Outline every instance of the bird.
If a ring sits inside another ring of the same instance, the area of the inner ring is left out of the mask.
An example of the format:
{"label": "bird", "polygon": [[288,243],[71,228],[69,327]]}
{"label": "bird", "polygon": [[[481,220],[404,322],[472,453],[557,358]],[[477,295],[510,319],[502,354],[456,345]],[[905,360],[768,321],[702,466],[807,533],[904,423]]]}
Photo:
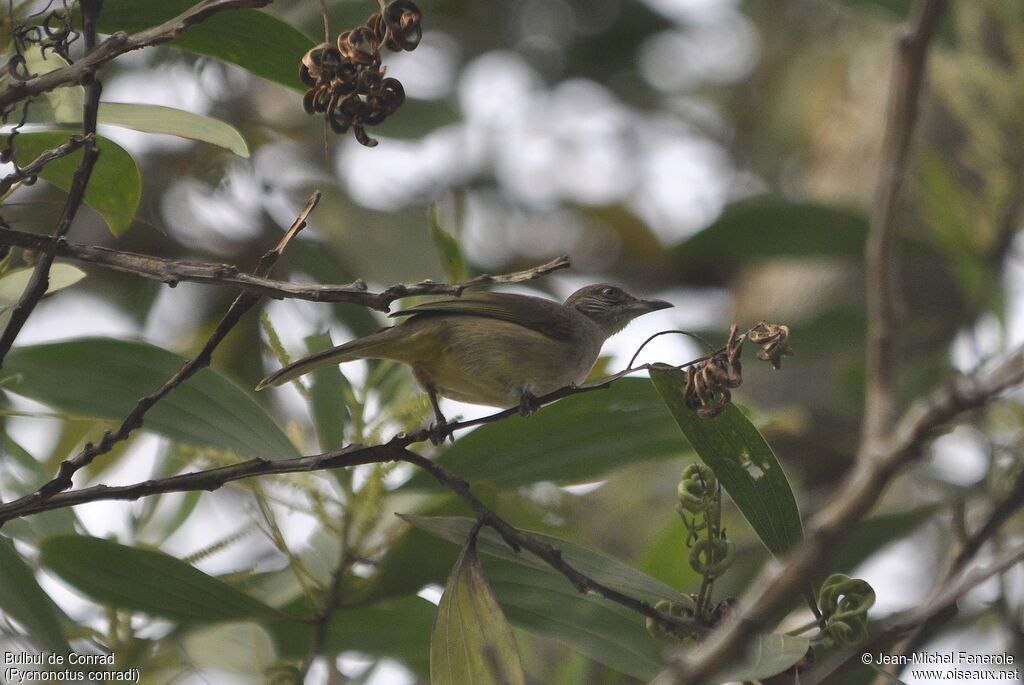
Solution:
{"label": "bird", "polygon": [[582,287],[561,303],[541,297],[499,292],[468,292],[459,297],[429,301],[390,314],[404,319],[401,323],[290,363],[257,383],[256,390],[283,384],[321,367],[363,359],[386,359],[409,365],[415,378],[429,396],[436,421],[430,430],[439,431],[447,424],[437,397],[505,409],[518,407],[520,415],[528,416],[538,408],[537,397],[583,382],[597,360],[604,342],[640,315],[674,306],[667,301],[639,299],[613,284],[601,283]]}

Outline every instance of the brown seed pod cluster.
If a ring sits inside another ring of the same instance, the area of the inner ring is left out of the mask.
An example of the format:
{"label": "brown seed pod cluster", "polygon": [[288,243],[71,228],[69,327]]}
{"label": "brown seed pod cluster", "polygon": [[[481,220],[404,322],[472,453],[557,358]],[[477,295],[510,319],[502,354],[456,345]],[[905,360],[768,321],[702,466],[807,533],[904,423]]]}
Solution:
{"label": "brown seed pod cluster", "polygon": [[722,412],[731,400],[731,389],[739,387],[742,383],[740,354],[742,350],[743,336],[737,337],[737,325],[733,324],[730,330],[730,335],[725,347],[696,364],[688,367],[684,399],[687,406],[697,410],[698,415],[703,418],[711,418]]}
{"label": "brown seed pod cluster", "polygon": [[781,367],[781,357],[794,354],[789,342],[789,327],[763,321],[742,335],[737,335],[738,327],[734,324],[730,330],[730,335],[725,347],[715,353],[688,367],[684,400],[687,406],[696,410],[701,418],[711,418],[721,413],[731,400],[731,390],[742,385],[742,367],[740,359],[743,343],[748,340],[761,347],[757,355],[758,359],[769,362],[775,370]]}
{"label": "brown seed pod cluster", "polygon": [[422,36],[421,11],[411,0],[393,0],[368,18],[364,25],[340,34],[335,43],[325,42],[308,51],[300,62],[300,79],[309,87],[302,100],[307,114],[322,114],[333,131],[342,135],[350,129],[361,144],[372,148],[378,142],[366,134],[364,127],[381,123],[401,106],[405,99],[404,87],[397,79],[385,77],[386,68],[381,65],[381,47],[396,52],[416,49]]}

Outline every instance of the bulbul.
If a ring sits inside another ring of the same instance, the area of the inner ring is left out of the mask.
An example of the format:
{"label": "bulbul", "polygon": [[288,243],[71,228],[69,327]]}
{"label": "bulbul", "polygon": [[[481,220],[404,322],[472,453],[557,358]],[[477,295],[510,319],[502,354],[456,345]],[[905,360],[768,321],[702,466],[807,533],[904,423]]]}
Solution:
{"label": "bulbul", "polygon": [[604,341],[640,315],[673,306],[662,300],[641,300],[610,284],[595,284],[577,290],[562,303],[538,297],[494,292],[466,293],[462,297],[426,302],[390,315],[396,317],[407,317],[402,323],[293,362],[259,382],[256,389],[283,384],[320,367],[368,358],[393,360],[408,365],[421,386],[428,392],[439,427],[446,423],[438,404],[438,395],[464,402],[506,408],[518,406],[524,417],[536,409],[536,398],[568,385],[582,383],[597,360]]}

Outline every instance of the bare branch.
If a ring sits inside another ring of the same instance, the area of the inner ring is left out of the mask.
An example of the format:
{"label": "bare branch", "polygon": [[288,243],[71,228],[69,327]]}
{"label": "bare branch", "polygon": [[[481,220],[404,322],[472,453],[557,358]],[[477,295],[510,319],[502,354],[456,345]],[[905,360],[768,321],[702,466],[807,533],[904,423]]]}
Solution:
{"label": "bare branch", "polygon": [[881,631],[877,639],[878,642],[886,641],[916,627],[930,622],[941,616],[966,594],[993,576],[1003,573],[1024,560],[1024,545],[1019,545],[1000,556],[996,561],[985,567],[974,568],[964,573],[959,582],[947,588],[936,596],[928,600],[920,607],[902,616]]}
{"label": "bare branch", "polygon": [[[84,145],[94,143],[94,135],[73,135],[64,143],[57,147],[43,152],[34,160],[25,166],[17,169],[0,181],[0,196],[4,195],[17,183],[39,174],[45,166],[51,162],[64,157],[78,150]],[[39,236],[45,239],[56,240],[48,236]]]}
{"label": "bare branch", "polygon": [[385,312],[394,300],[411,295],[460,295],[465,289],[486,284],[515,283],[529,281],[570,265],[568,257],[562,256],[545,264],[521,271],[495,276],[484,274],[457,284],[447,284],[428,281],[412,284],[397,284],[377,293],[369,292],[362,281],[342,285],[300,284],[278,281],[244,273],[231,264],[173,260],[95,246],[78,244],[47,236],[0,228],[0,244],[31,249],[43,253],[98,265],[162,282],[173,287],[180,282],[195,282],[239,288],[276,299],[300,299],[317,302],[337,302],[354,304]]}
{"label": "bare branch", "polygon": [[86,83],[103,65],[124,53],[170,41],[189,28],[211,16],[222,11],[267,6],[272,0],[203,0],[176,17],[160,25],[129,35],[123,32],[114,33],[75,63],[29,79],[12,83],[0,93],[0,109],[4,109],[21,100],[50,91],[63,86]]}
{"label": "bare branch", "polygon": [[[210,364],[213,352],[243,315],[260,299],[260,295],[244,291],[234,301],[198,355],[186,363],[158,389],[141,399],[115,430],[105,432],[99,443],[88,443],[78,454],[62,462],[57,475],[33,493],[0,507],[0,522],[7,520],[4,516],[5,511],[18,511],[20,506],[49,499],[72,485],[72,477],[79,470],[90,464],[96,457],[107,452],[141,426],[145,415],[154,405],[200,370]],[[289,242],[305,226],[307,217],[321,197],[318,191],[312,196],[277,246],[263,255],[256,269],[256,273],[262,276],[269,272]]]}
{"label": "bare branch", "polygon": [[947,0],[923,0],[917,6],[910,28],[897,39],[890,87],[889,106],[883,144],[883,161],[874,200],[865,256],[868,324],[867,355],[867,377],[862,440],[879,440],[891,428],[895,414],[894,392],[896,373],[896,257],[894,253],[897,233],[896,212],[899,206],[924,77],[924,69],[929,45]]}
{"label": "bare branch", "polygon": [[[83,140],[84,150],[81,161],[74,175],[63,210],[54,230],[53,237],[59,239],[66,235],[84,199],[87,187],[100,152],[95,139],[99,103],[102,87],[100,82],[89,72],[83,109]],[[49,287],[49,273],[54,257],[44,253],[37,262],[27,286],[13,310],[9,320],[0,338],[0,366],[28,318]],[[101,3],[97,0],[85,0],[81,3],[83,28],[86,46],[86,58],[96,52],[96,24]]]}
{"label": "bare branch", "polygon": [[[994,506],[985,520],[974,533],[965,535],[957,548],[953,553],[924,603],[928,605],[940,597],[949,590],[951,584],[968,564],[1006,521],[1024,506],[1024,471],[1021,471],[1005,496]],[[917,650],[932,628],[942,617],[937,612],[915,625],[909,625],[900,632],[910,632],[900,643],[890,649],[890,655],[910,654]],[[879,678],[884,680],[885,676],[880,674]],[[877,637],[871,642],[879,642]]]}

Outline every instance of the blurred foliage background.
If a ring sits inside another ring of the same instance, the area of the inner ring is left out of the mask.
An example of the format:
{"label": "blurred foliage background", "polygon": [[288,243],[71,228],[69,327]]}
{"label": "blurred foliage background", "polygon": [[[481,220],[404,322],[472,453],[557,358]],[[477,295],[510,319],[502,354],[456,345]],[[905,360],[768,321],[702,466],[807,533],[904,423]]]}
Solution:
{"label": "blurred foliage background", "polygon": [[[292,90],[216,60],[166,46],[127,55],[103,70],[104,100],[171,105],[229,121],[246,139],[251,157],[182,139],[100,128],[133,154],[144,180],[141,204],[129,231],[114,239],[98,214],[84,210],[70,239],[171,258],[222,261],[250,269],[315,188],[325,193],[310,226],[274,272],[280,279],[333,284],[363,279],[373,287],[447,276],[429,228],[428,208],[437,205],[441,223],[456,236],[472,273],[513,271],[568,253],[574,268],[530,285],[561,298],[582,283],[609,280],[677,303],[652,329],[683,327],[722,341],[732,321],[748,327],[763,319],[789,324],[797,354],[778,373],[751,367],[737,399],[750,409],[790,475],[805,517],[830,496],[857,446],[863,386],[864,327],[862,251],[878,172],[893,39],[911,4],[900,0],[421,0],[425,33],[417,51],[387,57],[388,73],[402,81],[409,99],[386,123],[369,131],[381,144],[367,149],[303,113],[297,66]],[[1024,5],[999,0],[952,3],[933,49],[906,198],[901,208],[900,393],[906,404],[951,371],[968,369],[1024,337],[1018,240],[1024,194]],[[403,469],[371,469],[244,485],[210,495],[83,507],[75,520],[50,524],[164,549],[212,573],[240,573],[239,584],[267,601],[286,598],[298,607],[328,580],[341,546],[351,545],[350,592],[393,603],[395,615],[352,616],[371,637],[340,635],[328,651],[346,656],[332,667],[350,675],[370,668],[372,683],[422,681],[430,611],[402,609],[423,588],[443,584],[457,549],[393,520],[391,511],[466,514],[447,497],[406,486]],[[599,549],[632,563],[683,592],[691,591],[673,497],[686,449],[655,430],[668,415],[654,403],[623,421],[622,431],[648,434],[583,468],[543,467],[546,441],[575,420],[573,435],[599,430],[605,406],[587,396],[560,404],[527,421],[455,442],[448,456],[508,521]],[[890,489],[878,518],[837,555],[836,568],[858,569],[880,595],[874,618],[915,605],[948,547],[953,509],[973,521],[1020,467],[1021,409],[1012,399],[950,431]],[[143,339],[187,356],[200,346],[235,293],[223,288],[183,284],[175,288],[86,266],[87,278],[39,306],[19,344],[90,335]],[[319,435],[294,389],[259,397],[303,453],[378,438],[425,421],[430,409],[404,370],[381,364],[348,370],[337,391],[347,397],[344,435]],[[138,644],[132,655],[154,681],[175,670],[167,655],[185,653],[191,673],[230,672],[241,682],[275,658],[224,663],[216,652],[239,635],[216,627],[179,633],[137,617],[121,619]],[[596,652],[508,606],[531,678],[542,683],[620,683],[634,680],[594,658]],[[1000,587],[985,587],[935,639],[1024,653],[1018,572]],[[144,434],[86,471],[87,482],[111,482],[230,461],[231,454]],[[77,417],[40,418],[40,407],[9,396],[5,430],[47,470],[110,424]],[[374,330],[386,321],[354,306],[269,302],[264,312],[292,356],[304,353],[308,337],[329,332],[335,342]],[[214,367],[246,389],[277,365],[257,316],[249,315],[219,350]],[[41,183],[20,190],[3,205],[3,218],[20,230],[48,233],[61,209],[62,191]],[[476,463],[491,445],[507,445],[523,430],[537,447],[536,469],[523,475]],[[743,560],[718,590],[736,595],[765,558],[739,519],[729,529]],[[317,2],[276,0],[268,10],[318,41],[323,30]],[[98,625],[96,609],[43,572],[44,585],[82,625]],[[376,3],[327,0],[332,33],[363,22]],[[281,658],[300,658],[309,636],[262,633],[256,643]],[[620,368],[645,335],[634,331],[620,335],[606,369]],[[647,355],[679,364],[698,350],[673,339]],[[33,536],[11,524],[4,530],[30,546]],[[573,458],[586,461],[597,445],[585,442]],[[4,462],[12,485],[21,467]]]}

